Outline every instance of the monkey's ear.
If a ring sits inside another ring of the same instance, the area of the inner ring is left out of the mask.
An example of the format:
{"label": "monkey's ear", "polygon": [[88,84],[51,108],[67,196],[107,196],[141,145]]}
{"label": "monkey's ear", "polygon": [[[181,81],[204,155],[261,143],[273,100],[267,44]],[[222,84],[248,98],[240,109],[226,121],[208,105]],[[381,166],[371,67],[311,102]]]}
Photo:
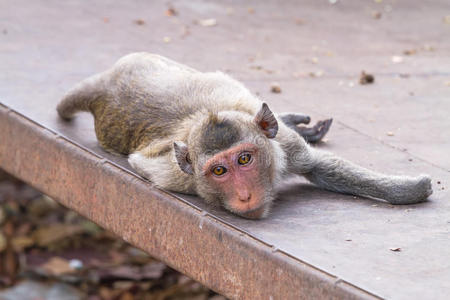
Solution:
{"label": "monkey's ear", "polygon": [[188,148],[186,144],[178,141],[173,143],[176,158],[179,166],[181,170],[188,174],[194,174],[193,170],[192,163],[189,156]]}
{"label": "monkey's ear", "polygon": [[263,103],[261,108],[259,112],[257,114],[254,119],[257,124],[268,138],[274,138],[276,135],[278,131],[278,123],[272,111],[271,111],[266,103]]}

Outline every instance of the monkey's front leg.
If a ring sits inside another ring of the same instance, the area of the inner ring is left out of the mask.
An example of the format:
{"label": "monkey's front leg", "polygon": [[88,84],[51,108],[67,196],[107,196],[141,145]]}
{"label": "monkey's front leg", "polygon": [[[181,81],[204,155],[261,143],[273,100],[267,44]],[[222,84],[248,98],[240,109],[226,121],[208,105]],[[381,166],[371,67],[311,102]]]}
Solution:
{"label": "monkey's front leg", "polygon": [[150,146],[141,150],[135,152],[129,155],[128,161],[133,168],[137,173],[153,182],[157,186],[168,190],[188,194],[196,194],[195,182],[193,181],[193,177],[181,171],[176,160],[173,152],[171,150],[169,153],[155,156]]}
{"label": "monkey's front leg", "polygon": [[416,177],[387,175],[375,172],[362,167],[329,153],[309,147],[308,145],[299,143],[296,151],[292,148],[293,153],[288,154],[288,162],[296,173],[304,176],[313,183],[325,189],[337,192],[355,195],[372,197],[386,200],[392,204],[411,204],[421,202],[426,200],[428,196],[432,194],[431,180],[429,176],[425,175],[421,175]]}
{"label": "monkey's front leg", "polygon": [[306,115],[295,113],[284,113],[279,115],[281,121],[300,135],[308,142],[313,143],[320,141],[324,137],[328,131],[332,123],[332,119],[328,119],[319,121],[312,127],[298,127],[299,124],[310,124],[310,117]]}

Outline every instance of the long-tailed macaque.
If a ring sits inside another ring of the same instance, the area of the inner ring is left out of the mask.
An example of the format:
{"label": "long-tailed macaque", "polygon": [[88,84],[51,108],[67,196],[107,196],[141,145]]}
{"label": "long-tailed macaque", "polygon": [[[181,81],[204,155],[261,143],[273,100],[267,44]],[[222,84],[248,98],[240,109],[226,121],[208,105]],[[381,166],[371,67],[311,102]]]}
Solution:
{"label": "long-tailed macaque", "polygon": [[87,111],[93,114],[95,121],[95,131],[99,142],[105,150],[126,155],[131,166],[140,174],[162,188],[182,193],[197,194],[209,203],[221,205],[229,211],[247,218],[260,218],[267,215],[274,199],[280,182],[287,176],[294,174],[302,175],[318,186],[331,191],[383,199],[393,204],[409,204],[424,201],[432,192],[430,176],[424,175],[414,177],[385,175],[371,171],[329,153],[310,147],[307,142],[319,141],[328,130],[332,120],[321,121],[311,128],[296,126],[301,123],[309,123],[309,116],[292,113],[276,115],[262,102],[239,82],[220,72],[204,73],[157,55],[146,53],[133,53],[122,58],[110,69],[86,79],[73,88],[58,105],[57,110],[62,118],[69,119],[78,111]]}

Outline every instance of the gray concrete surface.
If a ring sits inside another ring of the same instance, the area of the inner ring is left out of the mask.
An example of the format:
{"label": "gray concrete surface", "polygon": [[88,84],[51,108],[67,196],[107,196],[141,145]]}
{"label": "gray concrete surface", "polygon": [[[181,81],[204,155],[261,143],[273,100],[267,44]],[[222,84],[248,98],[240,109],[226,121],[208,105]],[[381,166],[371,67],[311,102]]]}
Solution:
{"label": "gray concrete surface", "polygon": [[[446,299],[450,290],[450,155],[450,19],[450,2],[445,0],[427,1],[341,1],[331,5],[328,1],[225,1],[219,3],[199,0],[171,2],[179,15],[170,17],[164,15],[168,4],[139,1],[115,3],[106,1],[91,3],[76,1],[4,1],[0,2],[0,101],[51,128],[108,157],[96,144],[91,117],[84,115],[71,127],[58,121],[53,108],[65,91],[82,79],[108,67],[121,56],[134,51],[156,52],[204,71],[222,70],[241,80],[278,112],[295,110],[310,114],[314,120],[332,116],[335,120],[326,142],[318,146],[371,168],[388,173],[407,174],[429,173],[433,178],[434,193],[426,204],[396,207],[382,202],[321,191],[297,179],[287,184],[271,216],[263,221],[249,221],[206,207],[197,198],[186,198],[229,223],[305,262],[378,296],[396,299]],[[375,84],[361,86],[358,81],[361,70],[375,75]],[[218,25],[211,27],[198,26],[196,20],[215,18]],[[282,94],[270,93],[270,82],[279,82]],[[127,167],[124,158],[110,158]],[[137,19],[145,21],[143,25],[136,24]],[[400,247],[399,253],[389,250]],[[373,18],[380,12],[381,18]],[[408,56],[405,51],[415,52]]]}

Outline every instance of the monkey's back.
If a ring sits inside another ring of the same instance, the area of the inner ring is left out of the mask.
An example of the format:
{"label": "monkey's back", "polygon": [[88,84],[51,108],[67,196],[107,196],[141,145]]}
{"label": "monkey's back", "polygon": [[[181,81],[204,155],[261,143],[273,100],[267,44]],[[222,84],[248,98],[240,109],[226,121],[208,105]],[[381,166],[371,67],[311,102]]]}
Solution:
{"label": "monkey's back", "polygon": [[255,97],[240,83],[221,72],[209,73],[203,73],[160,56],[147,53],[134,53],[121,58],[111,69],[97,76],[98,89],[89,100],[89,110],[94,114],[96,135],[102,146],[108,150],[125,154],[129,154],[141,146],[148,144],[156,139],[169,138],[181,123],[199,111],[206,110],[214,112],[225,111],[239,111],[255,115],[262,103]]}

